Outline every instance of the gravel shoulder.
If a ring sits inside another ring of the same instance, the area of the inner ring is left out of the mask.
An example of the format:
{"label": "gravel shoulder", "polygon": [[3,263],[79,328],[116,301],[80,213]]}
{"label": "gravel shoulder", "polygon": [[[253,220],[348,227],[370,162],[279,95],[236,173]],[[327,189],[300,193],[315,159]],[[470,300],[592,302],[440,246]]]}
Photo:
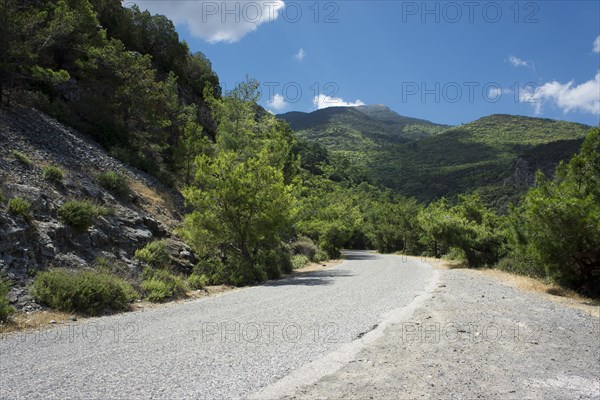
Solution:
{"label": "gravel shoulder", "polygon": [[428,293],[421,306],[401,321],[388,327],[381,338],[366,346],[341,368],[311,384],[295,388],[295,394],[279,397],[289,399],[414,399],[418,398],[497,399],[600,399],[600,321],[597,307],[583,310],[571,306],[562,301],[554,301],[543,295],[522,290],[515,285],[479,271],[438,269],[440,275],[436,287]]}

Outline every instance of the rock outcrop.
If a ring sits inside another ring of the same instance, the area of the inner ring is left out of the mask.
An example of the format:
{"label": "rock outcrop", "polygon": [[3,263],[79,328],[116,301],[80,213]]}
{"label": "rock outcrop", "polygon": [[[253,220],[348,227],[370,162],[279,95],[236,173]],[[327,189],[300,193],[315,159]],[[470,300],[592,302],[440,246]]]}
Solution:
{"label": "rock outcrop", "polygon": [[[183,203],[179,194],[167,189],[151,176],[132,168],[109,156],[101,146],[78,132],[35,110],[0,110],[0,179],[3,201],[0,207],[0,274],[11,280],[13,287],[8,296],[11,303],[21,309],[38,308],[28,293],[27,286],[37,271],[51,267],[90,268],[101,258],[121,267],[135,277],[142,267],[134,257],[135,250],[156,239],[165,239],[174,264],[180,269],[189,270],[195,261],[192,250],[174,235],[174,230],[182,217],[178,212]],[[89,200],[110,210],[107,215],[99,217],[95,224],[85,232],[79,232],[61,222],[56,211],[67,200]],[[125,198],[116,196],[98,184],[97,176],[105,171],[120,171],[127,177],[131,194]],[[7,202],[14,197],[26,198],[32,205],[30,214],[25,217],[8,212]],[[64,179],[59,184],[48,181],[42,177],[42,168],[48,165],[58,165],[64,172]],[[24,154],[31,160],[31,164],[20,161],[14,154],[14,150]]]}

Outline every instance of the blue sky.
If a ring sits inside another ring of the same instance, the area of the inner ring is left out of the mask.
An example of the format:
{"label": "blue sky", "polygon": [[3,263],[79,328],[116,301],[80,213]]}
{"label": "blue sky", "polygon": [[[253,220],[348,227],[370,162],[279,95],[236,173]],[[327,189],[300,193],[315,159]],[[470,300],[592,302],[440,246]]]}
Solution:
{"label": "blue sky", "polygon": [[454,2],[370,1],[161,1],[134,1],[142,8],[165,15],[174,20],[181,38],[187,41],[193,51],[201,51],[210,59],[225,89],[229,89],[249,75],[263,83],[261,104],[273,112],[310,111],[327,106],[362,104],[385,104],[400,114],[448,124],[465,123],[490,114],[505,113],[566,120],[598,125],[600,120],[600,1],[458,1]]}

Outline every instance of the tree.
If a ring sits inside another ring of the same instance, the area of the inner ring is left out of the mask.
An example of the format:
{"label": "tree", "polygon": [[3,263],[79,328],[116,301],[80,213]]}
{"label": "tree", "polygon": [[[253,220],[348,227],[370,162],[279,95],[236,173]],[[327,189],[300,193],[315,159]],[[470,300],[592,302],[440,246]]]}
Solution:
{"label": "tree", "polygon": [[424,241],[434,245],[434,256],[438,256],[437,245],[460,249],[463,253],[469,266],[476,267],[486,265],[490,266],[497,262],[505,250],[506,235],[502,219],[485,207],[478,195],[461,195],[457,205],[451,207],[445,199],[432,203],[419,213],[418,220],[425,232]]}
{"label": "tree", "polygon": [[516,214],[514,229],[517,252],[529,254],[545,267],[547,275],[559,283],[575,289],[580,289],[592,296],[600,296],[600,128],[595,128],[589,133],[579,153],[572,158],[569,163],[559,165],[554,180],[549,180],[539,172],[537,176],[537,187],[528,192]]}
{"label": "tree", "polygon": [[340,251],[352,238],[356,230],[362,223],[362,214],[350,191],[339,186],[333,182],[319,177],[315,178],[304,182],[303,186],[297,194],[299,209],[296,220],[296,228],[298,233],[309,237],[318,243],[321,248],[332,258],[340,257]]}
{"label": "tree", "polygon": [[246,82],[238,87],[231,95],[221,99],[210,99],[219,118],[217,141],[209,154],[200,154],[195,161],[197,170],[193,184],[184,190],[184,196],[188,205],[194,210],[185,217],[183,234],[202,257],[218,256],[226,267],[225,279],[230,283],[240,285],[262,280],[273,273],[267,273],[270,266],[267,261],[274,257],[265,254],[276,252],[281,246],[281,241],[291,230],[291,220],[293,213],[292,185],[286,182],[286,167],[293,158],[292,148],[293,142],[288,140],[288,134],[269,113],[259,117],[252,111],[257,87],[251,82]]}

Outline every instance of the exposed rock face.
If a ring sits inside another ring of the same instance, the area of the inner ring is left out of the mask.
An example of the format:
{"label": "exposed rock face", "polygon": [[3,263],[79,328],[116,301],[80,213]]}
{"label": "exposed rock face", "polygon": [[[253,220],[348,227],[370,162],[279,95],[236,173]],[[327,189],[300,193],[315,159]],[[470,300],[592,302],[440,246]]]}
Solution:
{"label": "exposed rock face", "polygon": [[531,166],[527,160],[523,158],[518,158],[510,165],[511,176],[504,181],[504,185],[510,185],[521,188],[522,187],[530,187],[534,186],[535,182],[535,175],[536,171],[535,166]]}
{"label": "exposed rock face", "polygon": [[[80,268],[91,267],[99,257],[126,266],[132,275],[139,273],[141,266],[134,258],[135,250],[156,239],[167,239],[169,250],[178,269],[189,270],[195,261],[192,250],[173,235],[173,230],[182,217],[176,212],[183,202],[178,194],[169,191],[153,178],[110,157],[103,148],[83,135],[34,110],[0,110],[0,183],[4,200],[0,207],[0,274],[9,278],[14,286],[9,295],[9,300],[19,308],[30,309],[35,306],[27,293],[26,285],[30,283],[35,272],[53,266]],[[110,210],[108,215],[99,217],[95,224],[85,232],[78,232],[60,221],[57,211],[66,200],[90,200]],[[121,171],[127,176],[132,194],[126,199],[118,198],[98,184],[97,175],[106,171]],[[7,201],[18,196],[26,199],[32,204],[30,217],[15,216],[8,211]],[[50,164],[60,166],[66,175],[61,183],[53,183],[43,179],[42,168]],[[30,166],[14,158],[13,149],[25,154],[33,161]]]}

